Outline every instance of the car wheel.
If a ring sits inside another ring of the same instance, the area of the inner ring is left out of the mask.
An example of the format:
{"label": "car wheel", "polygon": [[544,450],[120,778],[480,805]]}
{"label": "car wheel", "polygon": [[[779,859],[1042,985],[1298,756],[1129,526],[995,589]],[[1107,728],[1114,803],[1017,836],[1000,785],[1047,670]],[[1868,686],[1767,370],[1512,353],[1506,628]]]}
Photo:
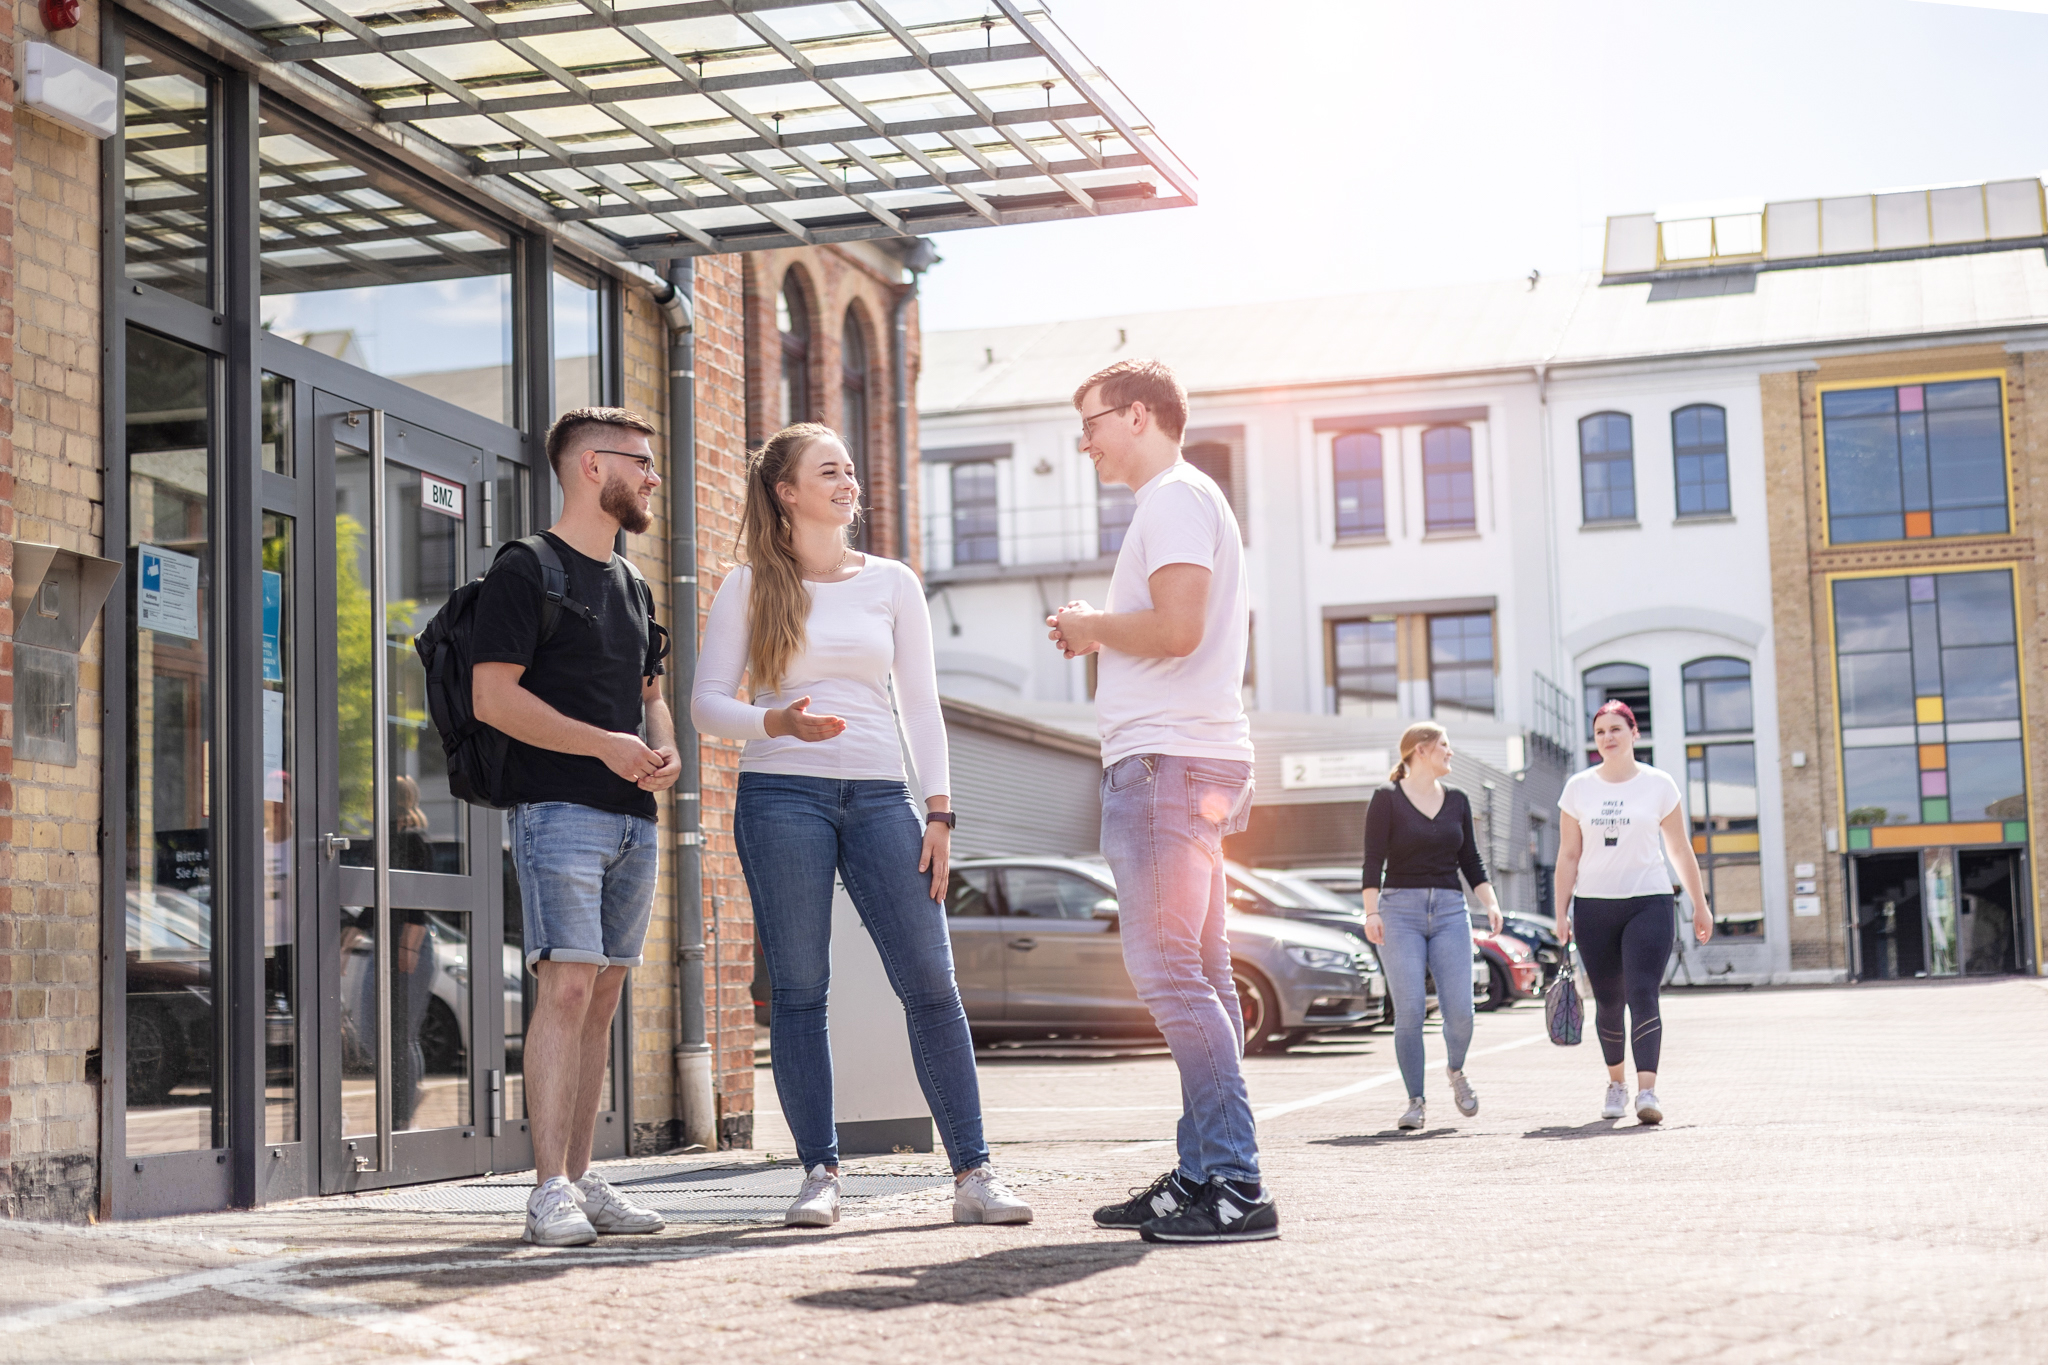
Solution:
{"label": "car wheel", "polygon": [[182,1074],[182,1052],[161,1011],[147,1006],[130,1012],[127,1027],[127,1103],[131,1106],[151,1106],[163,1104]]}
{"label": "car wheel", "polygon": [[1279,1015],[1277,996],[1265,977],[1255,969],[1240,963],[1233,963],[1233,976],[1244,1023],[1245,1048],[1249,1054],[1284,1050],[1286,1035],[1278,1033]]}
{"label": "car wheel", "polygon": [[460,1074],[464,1068],[464,1051],[458,1022],[449,1007],[440,998],[432,998],[420,1027],[420,1045],[425,1073],[429,1075]]}
{"label": "car wheel", "polygon": [[1488,985],[1485,999],[1477,1004],[1477,1008],[1483,1011],[1492,1011],[1500,1009],[1512,997],[1512,990],[1504,969],[1497,964],[1489,961],[1488,966]]}

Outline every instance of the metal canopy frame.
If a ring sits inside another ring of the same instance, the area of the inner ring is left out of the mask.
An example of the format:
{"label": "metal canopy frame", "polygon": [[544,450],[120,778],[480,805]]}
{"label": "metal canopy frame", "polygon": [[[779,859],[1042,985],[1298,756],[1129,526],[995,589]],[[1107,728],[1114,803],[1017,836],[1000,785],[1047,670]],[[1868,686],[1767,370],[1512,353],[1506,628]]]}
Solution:
{"label": "metal canopy frame", "polygon": [[[1197,181],[1119,90],[1039,11],[1005,0],[722,0],[616,5],[604,0],[199,0],[267,61],[368,110],[375,121],[439,147],[495,198],[526,202],[543,221],[578,225],[619,261],[655,262],[678,258],[1194,205]],[[407,233],[356,189],[313,176],[301,187],[266,185],[266,235],[288,231],[341,249]]]}

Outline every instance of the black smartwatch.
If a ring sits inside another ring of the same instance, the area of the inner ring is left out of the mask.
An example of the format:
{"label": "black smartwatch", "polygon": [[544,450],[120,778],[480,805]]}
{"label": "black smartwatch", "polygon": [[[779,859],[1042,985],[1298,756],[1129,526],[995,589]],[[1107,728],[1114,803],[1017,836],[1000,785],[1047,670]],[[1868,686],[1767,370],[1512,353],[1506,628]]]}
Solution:
{"label": "black smartwatch", "polygon": [[955,812],[949,811],[934,811],[926,813],[926,822],[928,826],[935,823],[943,824],[951,830],[957,828],[957,816]]}

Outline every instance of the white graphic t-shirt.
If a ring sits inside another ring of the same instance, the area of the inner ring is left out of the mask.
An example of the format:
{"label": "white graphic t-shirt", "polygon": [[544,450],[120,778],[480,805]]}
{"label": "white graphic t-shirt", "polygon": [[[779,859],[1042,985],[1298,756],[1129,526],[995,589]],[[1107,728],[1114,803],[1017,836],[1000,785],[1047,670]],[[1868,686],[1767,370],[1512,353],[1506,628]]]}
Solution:
{"label": "white graphic t-shirt", "polygon": [[1605,781],[1596,766],[1570,777],[1559,799],[1559,809],[1580,823],[1584,844],[1574,895],[1587,898],[1614,899],[1673,893],[1673,879],[1665,858],[1660,823],[1682,801],[1676,782],[1661,770],[1641,766],[1633,779],[1618,783]]}

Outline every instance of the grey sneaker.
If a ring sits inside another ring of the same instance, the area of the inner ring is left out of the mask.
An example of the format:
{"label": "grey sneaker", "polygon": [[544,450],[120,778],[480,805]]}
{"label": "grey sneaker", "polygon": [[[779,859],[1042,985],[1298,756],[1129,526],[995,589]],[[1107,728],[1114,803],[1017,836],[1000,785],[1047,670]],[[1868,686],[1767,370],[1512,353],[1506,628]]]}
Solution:
{"label": "grey sneaker", "polygon": [[1628,1105],[1628,1089],[1624,1082],[1610,1082],[1607,1088],[1601,1112],[1602,1119],[1618,1119],[1625,1116]]}
{"label": "grey sneaker", "polygon": [[957,1183],[954,1205],[954,1222],[964,1224],[1023,1224],[1033,1221],[1033,1211],[1029,1205],[1001,1182],[990,1165],[983,1164]]}
{"label": "grey sneaker", "polygon": [[1475,1116],[1479,1109],[1479,1100],[1474,1089],[1462,1071],[1447,1071],[1455,1102],[1460,1113],[1467,1117]]}
{"label": "grey sneaker", "polygon": [[595,1231],[600,1234],[638,1234],[658,1232],[665,1227],[665,1219],[653,1210],[633,1204],[594,1171],[588,1172],[573,1185],[577,1201]]}
{"label": "grey sneaker", "polygon": [[1403,1130],[1418,1130],[1423,1128],[1425,1123],[1425,1102],[1422,1096],[1410,1097],[1408,1108],[1398,1120],[1397,1127]]}
{"label": "grey sneaker", "polygon": [[524,1238],[525,1242],[552,1247],[587,1245],[597,1240],[597,1233],[577,1203],[574,1188],[565,1177],[556,1176],[538,1187],[528,1201]]}
{"label": "grey sneaker", "polygon": [[840,1179],[822,1164],[811,1167],[796,1199],[785,1213],[785,1226],[814,1227],[832,1226],[839,1221]]}
{"label": "grey sneaker", "polygon": [[1638,1092],[1635,1103],[1637,1117],[1641,1123],[1653,1125],[1661,1122],[1664,1115],[1656,1093],[1652,1090],[1643,1090]]}

